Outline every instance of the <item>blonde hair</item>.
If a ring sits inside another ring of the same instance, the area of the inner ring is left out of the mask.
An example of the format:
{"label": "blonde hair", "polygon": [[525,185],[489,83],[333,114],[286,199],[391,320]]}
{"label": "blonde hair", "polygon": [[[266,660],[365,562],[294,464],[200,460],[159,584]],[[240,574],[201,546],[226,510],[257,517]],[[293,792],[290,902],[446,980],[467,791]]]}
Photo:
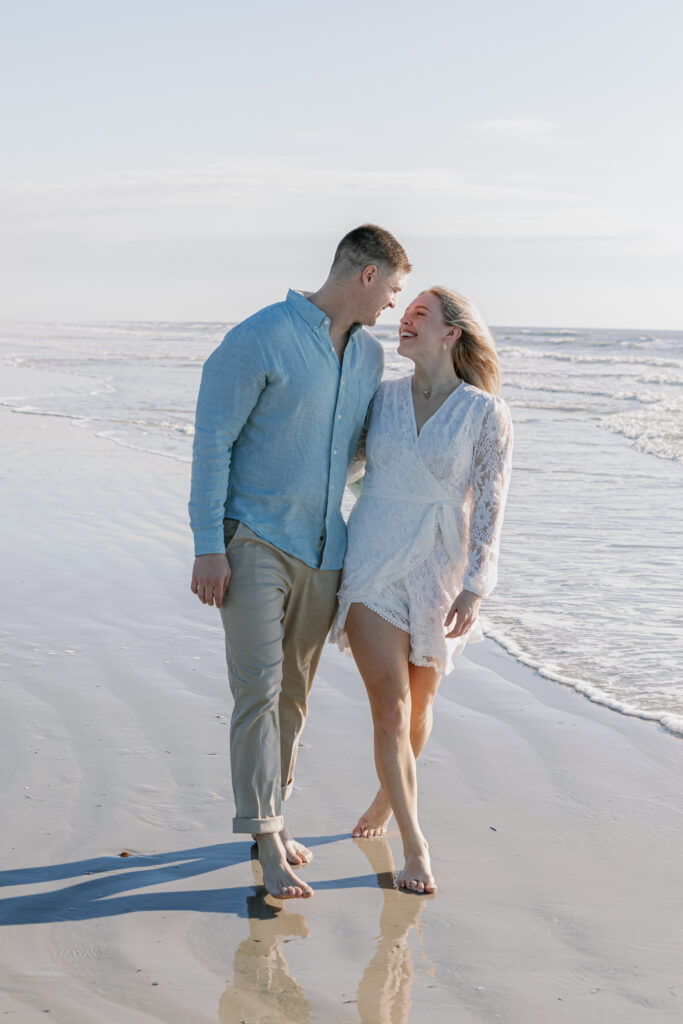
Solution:
{"label": "blonde hair", "polygon": [[459,327],[462,333],[455,343],[453,350],[453,360],[456,373],[462,380],[484,391],[496,395],[500,393],[501,376],[499,362],[494,340],[476,307],[464,295],[442,287],[432,287],[427,292],[436,296],[441,302],[443,318],[446,325]]}

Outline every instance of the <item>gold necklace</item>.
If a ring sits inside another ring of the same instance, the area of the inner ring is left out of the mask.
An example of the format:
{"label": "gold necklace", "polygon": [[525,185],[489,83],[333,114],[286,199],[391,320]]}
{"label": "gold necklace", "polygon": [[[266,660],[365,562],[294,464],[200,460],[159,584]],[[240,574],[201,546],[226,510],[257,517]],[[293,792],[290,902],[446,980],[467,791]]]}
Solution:
{"label": "gold necklace", "polygon": [[[431,399],[433,392],[432,386],[427,388],[421,388],[419,389],[423,395],[427,399]],[[447,382],[449,383],[436,389],[436,394],[448,387],[451,388],[451,382]],[[456,389],[460,382],[457,378],[455,386],[452,390]]]}

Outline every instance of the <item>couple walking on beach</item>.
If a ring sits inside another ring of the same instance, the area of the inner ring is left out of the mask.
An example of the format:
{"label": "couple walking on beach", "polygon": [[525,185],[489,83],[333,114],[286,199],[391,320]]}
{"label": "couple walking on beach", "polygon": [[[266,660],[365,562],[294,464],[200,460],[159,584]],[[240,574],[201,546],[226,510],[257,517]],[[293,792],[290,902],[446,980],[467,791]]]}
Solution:
{"label": "couple walking on beach", "polygon": [[[328,632],[343,650],[350,647],[367,690],[373,719],[379,791],[351,833],[364,839],[384,834],[393,812],[401,834],[405,861],[396,885],[420,893],[436,892],[427,843],[418,820],[416,762],[431,732],[433,702],[442,677],[468,641],[480,639],[479,604],[495,587],[498,546],[510,471],[512,431],[508,408],[499,396],[499,367],[493,339],[475,307],[460,294],[438,287],[422,292],[408,305],[400,321],[398,352],[414,362],[414,374],[382,383],[383,349],[369,331],[383,310],[394,307],[411,267],[404,247],[385,229],[366,224],[349,232],[338,245],[327,281],[314,293],[289,292],[285,301],[269,306],[234,327],[205,363],[198,399],[190,508],[196,555],[190,587],[202,603],[219,607],[225,632],[228,673],[234,704],[230,733],[232,781],[236,808],[233,831],[254,835],[267,891],[280,898],[309,897],[313,891],[296,873],[313,855],[287,831],[281,809],[292,790],[297,749],[305,722],[308,696]],[[360,496],[345,527],[340,501],[347,481],[362,476]]]}

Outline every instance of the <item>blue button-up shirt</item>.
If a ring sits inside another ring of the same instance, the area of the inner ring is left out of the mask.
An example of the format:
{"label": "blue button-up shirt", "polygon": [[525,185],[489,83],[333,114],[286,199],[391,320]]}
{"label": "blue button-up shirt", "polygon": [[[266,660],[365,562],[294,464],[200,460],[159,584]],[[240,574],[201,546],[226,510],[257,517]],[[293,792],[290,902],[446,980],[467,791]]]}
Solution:
{"label": "blue button-up shirt", "polygon": [[290,290],[285,301],[265,308],[233,328],[205,363],[197,406],[190,506],[190,517],[197,555],[224,551],[223,517],[242,521],[264,539],[315,568],[340,569],[345,552],[346,532],[340,509],[348,465],[353,458],[370,401],[381,379],[383,364],[382,346],[367,330],[357,325],[351,331],[341,365],[330,339],[328,316],[301,294]]}

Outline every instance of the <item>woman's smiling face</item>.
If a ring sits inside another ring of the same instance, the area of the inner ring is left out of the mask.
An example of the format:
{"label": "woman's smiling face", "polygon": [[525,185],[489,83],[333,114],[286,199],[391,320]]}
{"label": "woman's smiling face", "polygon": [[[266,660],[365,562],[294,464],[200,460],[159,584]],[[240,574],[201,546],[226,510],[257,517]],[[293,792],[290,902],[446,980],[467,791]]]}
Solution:
{"label": "woman's smiling face", "polygon": [[400,321],[398,353],[412,359],[422,355],[433,356],[445,342],[450,345],[454,331],[444,322],[441,302],[437,296],[429,292],[423,292],[418,295],[406,309]]}

